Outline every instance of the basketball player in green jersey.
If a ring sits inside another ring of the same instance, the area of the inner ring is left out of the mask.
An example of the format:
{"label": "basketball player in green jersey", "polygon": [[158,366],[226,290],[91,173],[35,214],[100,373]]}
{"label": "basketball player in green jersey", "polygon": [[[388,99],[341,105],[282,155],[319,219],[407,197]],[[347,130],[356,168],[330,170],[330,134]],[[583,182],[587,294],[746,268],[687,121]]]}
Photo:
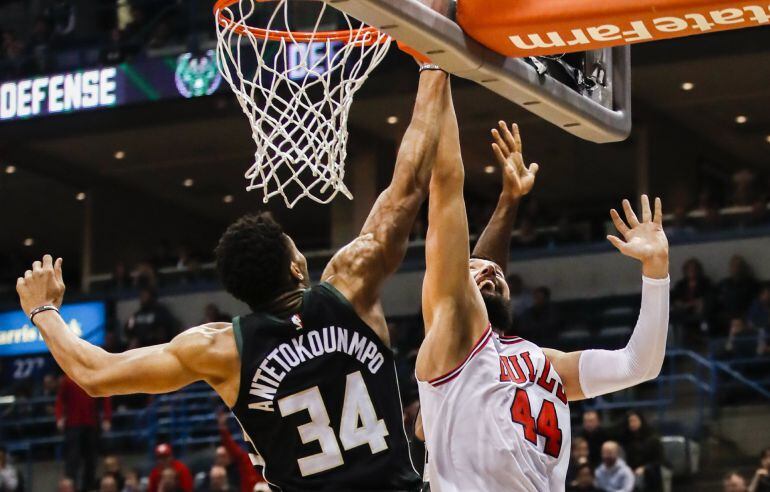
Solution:
{"label": "basketball player in green jersey", "polygon": [[405,254],[409,232],[427,194],[445,110],[452,105],[447,74],[432,66],[423,66],[412,120],[399,150],[392,183],[377,199],[359,237],[339,251],[325,268],[321,284],[311,288],[306,261],[289,236],[267,215],[245,216],[229,227],[222,237],[216,251],[218,269],[226,290],[249,306],[252,312],[229,323],[214,323],[192,328],[175,337],[170,343],[111,354],[78,338],[57,314],[64,294],[60,260],[47,255],[16,282],[23,309],[36,325],[62,370],[92,396],[171,392],[197,381],[206,381],[234,412],[249,442],[265,462],[265,477],[275,491],[382,491],[417,490],[422,484],[410,460],[392,351],[380,299],[383,283],[399,266]]}

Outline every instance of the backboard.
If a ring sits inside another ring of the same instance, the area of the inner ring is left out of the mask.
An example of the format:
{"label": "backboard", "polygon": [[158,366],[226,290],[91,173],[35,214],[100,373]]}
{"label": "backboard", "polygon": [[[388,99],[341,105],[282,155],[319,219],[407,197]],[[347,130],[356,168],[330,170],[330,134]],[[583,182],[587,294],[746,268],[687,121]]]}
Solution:
{"label": "backboard", "polygon": [[586,53],[582,64],[589,74],[594,73],[600,82],[589,90],[577,90],[549,75],[543,64],[534,59],[506,57],[484,46],[465,33],[457,21],[456,0],[324,0],[329,5],[386,33],[429,57],[432,61],[453,74],[471,80],[516,103],[542,118],[583,139],[599,143],[622,141],[629,135],[631,128],[630,48],[626,46],[607,48]]}

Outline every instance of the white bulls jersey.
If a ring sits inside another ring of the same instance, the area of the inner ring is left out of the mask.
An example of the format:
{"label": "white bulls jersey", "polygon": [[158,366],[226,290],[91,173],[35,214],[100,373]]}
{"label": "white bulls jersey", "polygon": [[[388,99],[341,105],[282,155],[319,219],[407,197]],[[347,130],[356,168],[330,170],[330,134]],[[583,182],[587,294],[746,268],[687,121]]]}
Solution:
{"label": "white bulls jersey", "polygon": [[537,345],[517,337],[500,337],[488,329],[461,365],[444,376],[419,384],[422,417],[428,452],[427,473],[433,492],[563,491],[570,453],[570,415],[566,395],[560,377]]}

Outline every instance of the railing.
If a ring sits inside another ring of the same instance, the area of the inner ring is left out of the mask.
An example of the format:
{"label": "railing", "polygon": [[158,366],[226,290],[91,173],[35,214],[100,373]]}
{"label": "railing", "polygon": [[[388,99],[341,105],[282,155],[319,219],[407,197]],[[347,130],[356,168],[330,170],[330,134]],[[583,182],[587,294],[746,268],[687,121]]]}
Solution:
{"label": "railing", "polygon": [[[770,395],[765,382],[754,381],[731,367],[759,360],[767,363],[769,359],[738,359],[725,361],[708,358],[690,350],[669,349],[666,356],[666,367],[661,375],[641,389],[648,397],[643,398],[629,397],[622,392],[611,397],[599,397],[589,402],[587,408],[605,411],[632,409],[648,409],[656,412],[659,426],[674,423],[687,430],[678,432],[693,437],[700,437],[706,423],[718,417],[720,391],[727,385],[735,385],[753,392],[770,404]],[[116,410],[113,414],[113,431],[104,434],[102,438],[132,449],[144,449],[151,463],[155,446],[162,441],[173,445],[176,453],[183,456],[187,451],[216,444],[220,439],[216,422],[217,411],[223,408],[223,403],[216,393],[203,383],[197,383],[175,393],[154,397],[146,408],[135,410]],[[12,397],[2,397],[0,401],[0,441],[12,452],[26,458],[25,474],[29,485],[33,479],[30,461],[45,455],[61,458],[62,453],[63,436],[56,431],[55,418],[51,415],[40,416],[44,408],[55,403],[51,397],[17,400]],[[695,418],[684,423],[671,417],[670,411],[685,406],[695,409]],[[681,391],[682,383],[694,391]],[[20,414],[22,406],[26,411]]]}
{"label": "railing", "polygon": [[[691,436],[700,436],[705,423],[718,417],[720,404],[719,398],[721,389],[728,385],[748,390],[762,397],[770,405],[770,390],[765,386],[770,385],[770,380],[756,381],[735,370],[732,366],[762,363],[769,364],[770,358],[762,357],[722,360],[705,357],[691,350],[679,349],[669,349],[666,354],[667,369],[657,378],[648,384],[656,385],[656,396],[648,399],[625,399],[621,400],[599,397],[593,400],[587,407],[598,411],[627,410],[644,408],[656,410],[658,423],[672,422],[667,413],[675,408],[676,403],[688,403],[684,398],[692,398],[692,393],[688,394],[680,392],[677,384],[682,383],[690,385],[695,391],[695,409],[696,417],[688,429]],[[682,361],[686,367],[681,369]]]}

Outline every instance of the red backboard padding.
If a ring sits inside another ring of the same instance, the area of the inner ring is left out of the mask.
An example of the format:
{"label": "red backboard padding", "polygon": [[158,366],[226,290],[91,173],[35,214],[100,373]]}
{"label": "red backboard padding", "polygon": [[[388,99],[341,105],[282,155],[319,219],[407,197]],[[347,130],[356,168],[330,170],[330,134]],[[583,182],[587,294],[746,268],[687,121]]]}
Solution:
{"label": "red backboard padding", "polygon": [[770,24],[770,7],[767,0],[757,1],[635,0],[458,0],[458,22],[469,36],[498,53],[512,57],[541,55],[583,51],[619,45],[658,40]]}

